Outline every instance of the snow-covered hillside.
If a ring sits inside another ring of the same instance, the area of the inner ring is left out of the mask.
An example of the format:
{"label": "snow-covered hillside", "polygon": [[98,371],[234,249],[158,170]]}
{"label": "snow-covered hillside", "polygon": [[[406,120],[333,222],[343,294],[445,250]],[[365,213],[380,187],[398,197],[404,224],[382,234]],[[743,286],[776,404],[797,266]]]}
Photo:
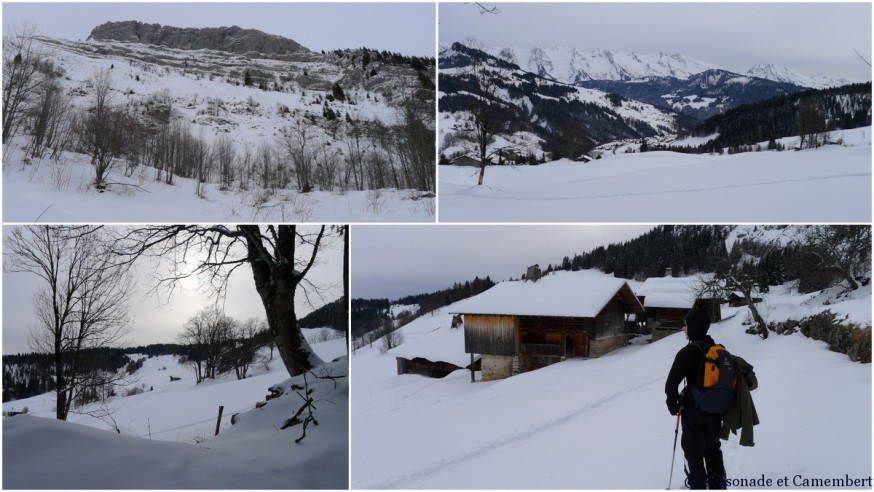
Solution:
{"label": "snow-covered hillside", "polygon": [[[358,150],[376,155],[383,152],[369,135],[370,128],[394,129],[403,117],[399,107],[422,85],[415,69],[375,58],[365,70],[352,62],[360,53],[301,53],[281,58],[205,50],[184,50],[140,44],[103,41],[77,42],[40,37],[33,47],[53,62],[58,82],[71,99],[71,110],[85,110],[94,104],[94,75],[103,69],[112,78],[108,103],[140,121],[149,134],[162,124],[189,129],[189,136],[214,148],[218,142],[229,141],[236,156],[231,183],[219,183],[217,158],[207,160],[212,164],[203,187],[180,171],[173,183],[149,162],[134,163],[118,158],[106,181],[110,183],[105,193],[98,193],[92,186],[95,177],[91,155],[72,151],[75,143],[56,160],[30,156],[28,131],[22,131],[4,147],[4,220],[20,222],[45,221],[182,221],[200,220],[297,221],[434,221],[434,199],[400,177],[398,157],[385,154],[384,171],[397,178],[364,186],[350,182],[345,167],[351,151],[346,142],[348,135],[357,131]],[[288,129],[308,128],[305,141],[322,182],[311,184],[312,193],[294,185],[302,174],[282,152],[281,142]],[[266,183],[268,176],[284,176],[285,186]],[[343,90],[342,98],[333,97],[335,84]],[[244,74],[251,74],[252,86],[244,85]]]}
{"label": "snow-covered hillside", "polygon": [[[451,305],[402,328],[407,342],[383,355],[376,349],[361,348],[351,357],[356,389],[352,405],[352,488],[371,489],[658,489],[668,486],[675,418],[665,409],[664,382],[676,352],[687,343],[681,332],[649,345],[640,337],[627,346],[598,359],[573,359],[498,381],[470,383],[470,372],[459,370],[440,380],[417,375],[397,375],[396,355],[465,362],[463,331],[451,328]],[[729,479],[755,479],[788,480],[786,488],[801,488],[803,480],[841,478],[870,480],[872,457],[871,434],[872,373],[870,365],[851,362],[846,355],[829,351],[825,344],[797,334],[762,339],[745,333],[746,308],[723,308],[723,321],[712,325],[709,334],[754,365],[760,387],[753,394],[761,424],[755,428],[755,448],[739,447],[737,435],[722,443]],[[768,321],[796,319],[828,309],[864,326],[871,324],[871,289],[869,285],[840,302],[830,292],[800,296],[785,288],[774,288],[759,308]],[[679,449],[672,479],[674,488],[683,487],[682,455]]]}
{"label": "snow-covered hillside", "polygon": [[[537,166],[491,166],[486,169],[484,184],[477,187],[477,168],[440,165],[440,220],[450,222],[488,221],[505,222],[632,222],[645,221],[684,222],[870,222],[871,215],[871,127],[832,133],[832,140],[844,143],[809,150],[776,152],[754,152],[731,155],[691,155],[668,152],[658,152],[625,154],[623,146],[587,164],[561,160]],[[797,137],[780,140],[789,148],[797,144]]]}
{"label": "snow-covered hillside", "polygon": [[[192,369],[180,365],[174,356],[148,357],[127,386],[145,390],[132,396],[111,398],[106,405],[88,404],[81,413],[71,413],[67,423],[54,420],[54,393],[3,404],[3,412],[28,410],[28,414],[3,419],[3,488],[110,488],[114,489],[185,488],[319,488],[342,489],[347,487],[348,445],[348,376],[332,381],[308,375],[306,383],[315,391],[315,416],[320,425],[307,427],[307,437],[299,444],[293,443],[301,434],[300,426],[279,430],[304,402],[290,387],[305,384],[302,376],[290,379],[278,355],[263,368],[253,367],[248,378],[238,381],[232,374],[196,385]],[[348,375],[345,339],[310,344],[322,359],[337,361],[313,370],[314,375]],[[285,395],[256,410],[255,403],[265,400],[269,387],[278,385],[286,389]],[[220,436],[213,437],[219,405],[224,407]],[[100,412],[110,415],[101,419],[92,415]],[[239,414],[236,425],[230,423],[234,414]]]}

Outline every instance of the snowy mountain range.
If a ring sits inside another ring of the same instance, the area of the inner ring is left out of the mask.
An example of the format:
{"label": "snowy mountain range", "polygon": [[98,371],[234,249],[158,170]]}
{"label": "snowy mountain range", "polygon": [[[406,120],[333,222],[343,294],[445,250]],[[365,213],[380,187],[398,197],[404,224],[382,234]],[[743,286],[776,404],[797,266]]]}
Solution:
{"label": "snowy mountain range", "polygon": [[[571,84],[593,80],[611,80],[626,81],[651,77],[670,77],[683,80],[707,70],[723,68],[709,62],[698,60],[682,54],[668,54],[664,53],[646,54],[629,51],[603,49],[587,50],[571,47],[538,47],[533,48],[495,47],[485,49],[489,54],[517,64],[527,70],[558,81]],[[752,66],[745,74],[754,77],[811,88],[821,88],[839,86],[849,83],[846,79],[831,77],[821,74],[806,76],[787,68],[772,64]]]}
{"label": "snowy mountain range", "polygon": [[738,74],[718,69],[710,69],[682,78],[667,76],[649,76],[631,80],[595,80],[578,82],[579,86],[597,89],[661,107],[667,107],[697,119],[702,120],[741,105],[801,91],[803,88],[793,84]]}
{"label": "snowy mountain range", "polygon": [[629,80],[652,76],[683,78],[717,67],[711,64],[678,54],[641,54],[629,51],[618,51],[601,49],[588,51],[570,47],[537,47],[529,49],[513,47],[485,49],[489,54],[517,64],[521,67],[544,77],[570,84],[591,80]]}
{"label": "snowy mountain range", "polygon": [[790,83],[796,85],[811,88],[822,88],[843,86],[852,82],[847,79],[832,77],[822,74],[816,74],[812,76],[807,76],[784,67],[772,64],[757,65],[749,69],[746,74],[752,76],[766,79],[778,82]]}
{"label": "snowy mountain range", "polygon": [[596,144],[622,139],[671,134],[689,126],[692,120],[669,108],[660,108],[646,102],[634,101],[600,90],[579,87],[533,73],[513,63],[456,42],[452,47],[441,51],[439,80],[441,121],[438,126],[441,140],[440,150],[445,157],[465,150],[457,142],[466,138],[473,125],[469,111],[475,87],[468,74],[468,68],[473,64],[482,64],[484,71],[499,89],[492,97],[501,107],[497,125],[503,129],[495,133],[505,139],[495,144],[514,146],[516,155],[537,154],[540,146],[548,147],[560,128],[569,124],[585,124],[585,136],[580,136]]}

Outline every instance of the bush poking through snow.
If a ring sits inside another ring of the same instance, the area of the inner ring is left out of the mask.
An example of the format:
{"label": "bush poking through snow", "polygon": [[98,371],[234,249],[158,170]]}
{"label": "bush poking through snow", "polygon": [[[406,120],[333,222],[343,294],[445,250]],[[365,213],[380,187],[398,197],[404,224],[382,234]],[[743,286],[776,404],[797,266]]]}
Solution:
{"label": "bush poking through snow", "polygon": [[[307,426],[311,423],[317,426],[319,425],[313,414],[314,406],[312,397],[313,389],[309,387],[307,379],[307,373],[303,373],[304,387],[294,383],[291,388],[304,400],[303,404],[294,415],[283,424],[282,429],[300,424],[302,424],[302,433],[300,437],[294,441],[298,444],[306,437],[306,432]],[[304,411],[308,412],[302,419],[301,417]]]}

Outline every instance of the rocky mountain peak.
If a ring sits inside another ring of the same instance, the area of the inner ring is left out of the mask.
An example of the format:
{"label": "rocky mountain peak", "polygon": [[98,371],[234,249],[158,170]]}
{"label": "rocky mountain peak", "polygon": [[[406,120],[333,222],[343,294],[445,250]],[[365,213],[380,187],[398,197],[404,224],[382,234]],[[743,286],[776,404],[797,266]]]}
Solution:
{"label": "rocky mountain peak", "polygon": [[163,46],[178,49],[191,50],[208,49],[240,54],[253,52],[269,55],[280,55],[310,51],[293,40],[252,29],[244,29],[237,26],[209,28],[183,28],[144,23],[136,21],[123,21],[121,22],[108,22],[94,28],[88,38],[101,41],[116,41],[128,43],[139,43]]}

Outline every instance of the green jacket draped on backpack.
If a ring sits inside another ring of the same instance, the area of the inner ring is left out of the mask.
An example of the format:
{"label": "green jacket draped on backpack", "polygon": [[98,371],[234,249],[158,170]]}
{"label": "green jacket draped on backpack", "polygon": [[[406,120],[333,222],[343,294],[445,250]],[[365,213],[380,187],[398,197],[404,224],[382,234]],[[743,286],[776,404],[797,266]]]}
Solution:
{"label": "green jacket draped on backpack", "polygon": [[739,445],[754,447],[753,426],[760,424],[750,391],[757,389],[758,383],[753,366],[740,357],[735,356],[737,380],[735,388],[735,399],[723,417],[723,423],[720,435],[721,439],[727,440],[730,432],[737,435],[737,429],[741,429]]}

